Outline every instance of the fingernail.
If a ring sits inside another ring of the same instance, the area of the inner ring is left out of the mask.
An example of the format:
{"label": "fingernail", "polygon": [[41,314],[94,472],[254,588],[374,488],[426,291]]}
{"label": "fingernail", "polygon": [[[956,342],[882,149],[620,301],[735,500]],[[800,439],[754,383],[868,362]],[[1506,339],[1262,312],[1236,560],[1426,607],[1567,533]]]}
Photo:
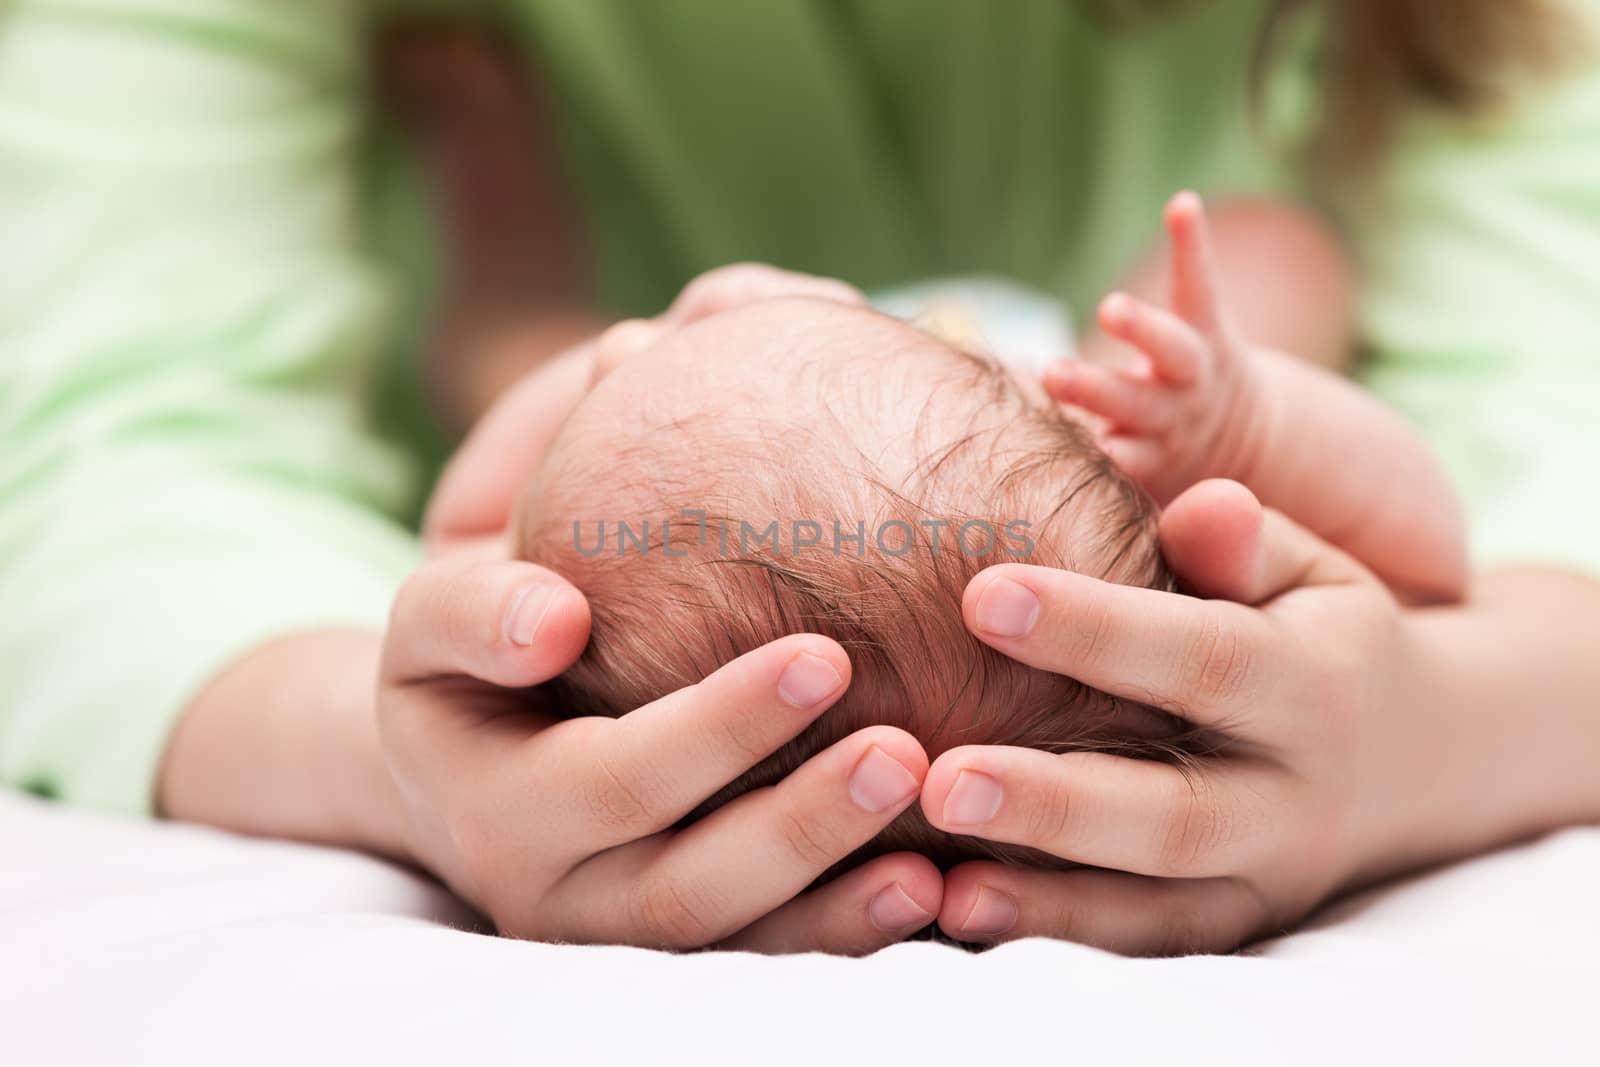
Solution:
{"label": "fingernail", "polygon": [[1016,901],[1010,894],[981,885],[970,911],[960,927],[962,937],[983,938],[996,937],[1011,929],[1017,923],[1018,911]]}
{"label": "fingernail", "polygon": [[535,584],[529,586],[518,595],[506,617],[504,628],[505,637],[516,645],[526,647],[532,645],[545,618],[555,599],[555,588],[545,584]]}
{"label": "fingernail", "polygon": [[999,812],[1003,799],[1003,788],[997,780],[983,773],[964,769],[959,774],[946,800],[943,811],[943,820],[946,825],[973,826],[987,823]]}
{"label": "fingernail", "polygon": [[933,915],[915,902],[897,882],[879,892],[869,903],[868,912],[869,919],[876,928],[887,933],[899,933],[922,927],[932,920]]}
{"label": "fingernail", "polygon": [[976,606],[975,619],[978,629],[992,636],[1015,638],[1027,635],[1036,623],[1040,609],[1039,599],[1031,590],[1012,580],[998,577],[989,583],[980,596]]}
{"label": "fingernail", "polygon": [[852,799],[859,808],[870,813],[880,813],[901,804],[915,793],[919,787],[918,779],[905,767],[886,753],[879,746],[873,745],[862,757],[850,775],[848,786]]}
{"label": "fingernail", "polygon": [[810,708],[836,691],[842,683],[842,678],[832,665],[825,660],[808,653],[799,653],[787,666],[779,679],[778,690],[780,697],[787,703],[796,708]]}

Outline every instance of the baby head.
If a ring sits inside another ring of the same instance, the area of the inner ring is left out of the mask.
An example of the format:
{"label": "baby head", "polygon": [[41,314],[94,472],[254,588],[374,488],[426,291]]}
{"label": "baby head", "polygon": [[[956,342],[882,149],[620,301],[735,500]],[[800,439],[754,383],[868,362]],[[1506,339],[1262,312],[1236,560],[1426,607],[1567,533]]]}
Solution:
{"label": "baby head", "polygon": [[[915,735],[931,757],[960,744],[1006,744],[1056,750],[1096,748],[1149,757],[1173,752],[1174,722],[1158,712],[1008,659],[971,637],[961,619],[967,581],[991,563],[1020,562],[1067,568],[1120,583],[1172,588],[1156,543],[1153,505],[1040,390],[1001,368],[873,311],[817,300],[784,298],[730,310],[669,333],[601,379],[563,426],[521,504],[515,537],[519,555],[563,574],[588,597],[593,621],[590,644],[578,663],[551,685],[554,706],[566,715],[621,715],[701,679],[737,656],[791,633],[819,633],[837,640],[851,656],[853,678],[844,696],[800,735],[713,798],[697,814],[782,778],[808,758],[865,725],[892,724]],[[910,848],[947,864],[974,857],[1044,863],[1029,850],[936,832],[913,804],[862,855]]]}

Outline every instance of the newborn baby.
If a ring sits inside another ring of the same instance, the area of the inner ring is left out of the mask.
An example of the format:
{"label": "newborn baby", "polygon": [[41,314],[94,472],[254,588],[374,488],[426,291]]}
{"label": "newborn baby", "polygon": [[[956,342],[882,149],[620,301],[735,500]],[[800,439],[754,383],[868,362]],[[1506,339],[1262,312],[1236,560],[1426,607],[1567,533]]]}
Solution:
{"label": "newborn baby", "polygon": [[[592,639],[580,662],[549,688],[563,714],[620,715],[697,681],[731,659],[787,634],[812,631],[838,640],[851,654],[854,677],[843,698],[802,734],[711,800],[701,813],[751,789],[774,784],[814,753],[868,724],[891,724],[912,732],[932,755],[959,744],[998,743],[1049,749],[1103,748],[1130,755],[1176,758],[1188,741],[1169,717],[1008,659],[977,641],[963,628],[961,604],[965,584],[987,564],[1016,561],[1063,567],[1125,583],[1172,588],[1156,544],[1153,503],[1035,383],[864,307],[823,299],[783,298],[723,311],[668,334],[606,372],[565,420],[521,505],[514,537],[517,554],[562,573],[590,598]],[[872,852],[913,849],[945,863],[982,856],[1044,862],[1020,849],[935,832],[914,804],[869,847]]]}
{"label": "newborn baby", "polygon": [[[1009,660],[976,641],[962,625],[962,592],[975,573],[994,562],[1027,562],[1165,590],[1175,585],[1158,552],[1155,508],[1204,477],[1242,480],[1265,502],[1357,556],[1403,597],[1437,603],[1465,593],[1464,535],[1452,490],[1422,441],[1398,417],[1340,378],[1241,339],[1219,302],[1204,218],[1197,198],[1178,197],[1169,210],[1172,309],[1115,296],[1102,309],[1102,327],[1142,356],[1123,368],[1064,363],[1038,384],[866,307],[849,287],[808,278],[810,297],[755,300],[737,291],[759,268],[732,268],[697,312],[615,328],[595,349],[577,351],[549,370],[552,413],[566,414],[523,500],[514,532],[516,553],[565,575],[589,598],[594,623],[589,649],[547,694],[566,715],[620,715],[697,681],[737,656],[792,632],[824,633],[850,651],[854,677],[844,697],[796,739],[709,801],[697,816],[746,791],[774,783],[822,748],[868,724],[899,725],[921,740],[931,758],[958,744],[1006,744],[1053,750],[1090,749],[1179,762],[1209,741],[1169,715]],[[945,864],[981,857],[1036,864],[1061,862],[1026,850],[933,830],[914,804],[860,854],[911,849]]]}

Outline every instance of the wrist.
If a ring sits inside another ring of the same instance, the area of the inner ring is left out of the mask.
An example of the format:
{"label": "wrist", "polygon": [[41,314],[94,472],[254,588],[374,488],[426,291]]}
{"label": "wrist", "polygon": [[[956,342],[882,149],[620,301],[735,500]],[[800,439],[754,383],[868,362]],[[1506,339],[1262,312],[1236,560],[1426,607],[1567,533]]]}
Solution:
{"label": "wrist", "polygon": [[1600,585],[1574,575],[1506,572],[1480,581],[1472,599],[1460,606],[1407,609],[1404,622],[1411,668],[1392,708],[1405,714],[1406,732],[1393,747],[1398,757],[1390,772],[1396,804],[1385,873],[1456,859],[1519,841],[1560,827],[1600,819],[1600,777],[1592,769],[1600,748],[1600,679],[1587,636],[1600,612]]}
{"label": "wrist", "polygon": [[1191,451],[1200,459],[1201,470],[1192,481],[1197,482],[1212,478],[1230,479],[1255,489],[1260,482],[1262,458],[1270,454],[1279,418],[1272,381],[1271,353],[1248,346],[1241,346],[1242,350],[1227,369],[1224,380],[1217,384],[1215,400],[1207,406],[1215,416],[1205,442]]}
{"label": "wrist", "polygon": [[243,833],[357,848],[409,862],[411,858],[403,810],[379,748],[375,712],[376,672],[381,639],[374,633],[331,631],[293,635],[255,648],[217,674],[186,711],[169,745],[157,788],[160,814]]}

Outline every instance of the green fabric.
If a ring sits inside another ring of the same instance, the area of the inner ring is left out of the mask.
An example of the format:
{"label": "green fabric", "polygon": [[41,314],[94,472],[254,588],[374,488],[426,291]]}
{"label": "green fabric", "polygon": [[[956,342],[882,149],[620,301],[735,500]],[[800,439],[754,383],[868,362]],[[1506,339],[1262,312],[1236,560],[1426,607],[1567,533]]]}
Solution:
{"label": "green fabric", "polygon": [[369,383],[389,337],[390,300],[383,272],[364,253],[356,182],[362,141],[359,25],[348,5],[269,0],[25,3],[0,28],[0,228],[8,247],[0,273],[0,681],[0,778],[87,805],[147,811],[157,764],[176,712],[227,661],[278,634],[327,625],[382,626],[396,582],[417,559],[413,537],[393,519],[415,488],[406,460],[367,429]]}
{"label": "green fabric", "polygon": [[[0,227],[9,248],[0,275],[0,647],[0,778],[68,799],[128,811],[147,810],[162,745],[184,702],[230,658],[279,633],[327,625],[380,626],[394,588],[417,558],[408,524],[441,444],[422,413],[413,367],[436,274],[417,170],[391,135],[369,122],[363,79],[367,9],[331,0],[22,0],[0,24]],[[657,310],[692,273],[735,259],[760,259],[878,287],[927,276],[987,272],[1012,276],[1084,309],[1157,228],[1160,204],[1175,189],[1289,188],[1246,132],[1242,86],[1262,0],[1218,0],[1140,30],[1106,31],[1065,0],[819,0],[517,0],[501,8],[557,87],[567,169],[582,199],[607,303],[622,313]],[[1600,257],[1600,77],[1590,73],[1495,137],[1424,123],[1407,138],[1393,177],[1393,212],[1352,216],[1352,237],[1372,271],[1365,309],[1374,383],[1419,419],[1469,488],[1485,550],[1595,564],[1595,507],[1578,493],[1600,363],[1581,345]],[[394,7],[460,10],[439,0]]]}
{"label": "green fabric", "polygon": [[1211,3],[1138,34],[1107,31],[1061,0],[1006,4],[1003,18],[992,5],[958,0],[859,0],[852,2],[711,0],[658,4],[613,0],[523,0],[521,23],[564,97],[569,168],[584,198],[608,299],[633,314],[661,307],[686,276],[736,259],[768,261],[877,288],[931,275],[990,272],[1022,280],[1083,307],[1159,228],[1160,207],[1181,182],[1209,189],[1261,185],[1265,166],[1245,137],[1242,81],[1262,3]]}
{"label": "green fabric", "polygon": [[1538,562],[1600,572],[1600,497],[1593,492],[1600,453],[1600,69],[1593,69],[1541,96],[1509,130],[1422,118],[1409,129],[1383,187],[1383,196],[1351,221],[1363,262],[1362,322],[1372,353],[1364,381],[1418,424],[1441,454],[1467,502],[1474,554],[1479,563]]}

